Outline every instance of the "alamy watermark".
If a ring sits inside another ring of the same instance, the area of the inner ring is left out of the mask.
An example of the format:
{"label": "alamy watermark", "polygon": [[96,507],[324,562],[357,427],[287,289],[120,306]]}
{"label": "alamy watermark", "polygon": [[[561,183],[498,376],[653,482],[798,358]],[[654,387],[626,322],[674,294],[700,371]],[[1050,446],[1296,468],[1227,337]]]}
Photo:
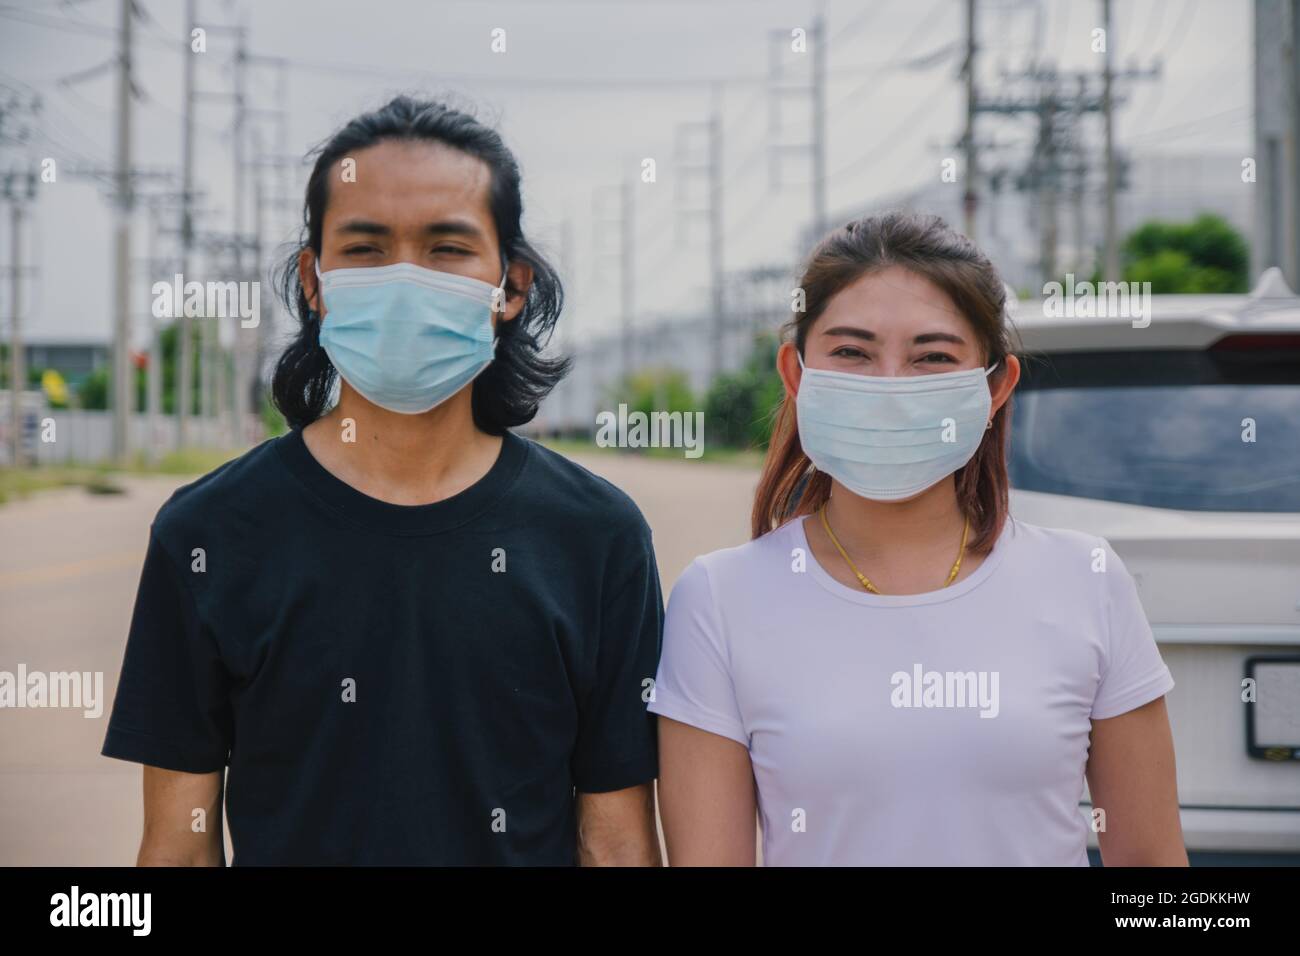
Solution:
{"label": "alamy watermark", "polygon": [[914,663],[911,672],[898,671],[891,675],[891,705],[896,708],[963,708],[980,709],[980,718],[995,718],[999,712],[999,672],[976,671],[957,672],[924,671],[921,663]]}
{"label": "alamy watermark", "polygon": [[155,318],[240,318],[241,328],[254,328],[260,324],[260,283],[256,281],[200,282],[196,280],[185,281],[183,274],[177,272],[171,282],[159,280],[150,287],[153,295],[152,313]]}
{"label": "alamy watermark", "polygon": [[0,708],[60,708],[83,709],[85,718],[99,718],[103,711],[103,672],[29,672],[25,664],[19,664],[16,672],[0,671]]}
{"label": "alamy watermark", "polygon": [[1118,317],[1131,319],[1133,328],[1147,328],[1150,324],[1151,282],[1093,282],[1086,280],[1077,283],[1073,273],[1067,273],[1065,283],[1050,281],[1043,285],[1043,315],[1048,318],[1099,318]]}
{"label": "alamy watermark", "polygon": [[629,412],[626,404],[621,402],[616,413],[607,410],[597,413],[595,421],[597,428],[595,440],[599,447],[657,448],[661,447],[684,448],[684,457],[690,459],[700,458],[703,453],[704,443],[703,427],[704,412],[656,411],[648,413],[637,410]]}

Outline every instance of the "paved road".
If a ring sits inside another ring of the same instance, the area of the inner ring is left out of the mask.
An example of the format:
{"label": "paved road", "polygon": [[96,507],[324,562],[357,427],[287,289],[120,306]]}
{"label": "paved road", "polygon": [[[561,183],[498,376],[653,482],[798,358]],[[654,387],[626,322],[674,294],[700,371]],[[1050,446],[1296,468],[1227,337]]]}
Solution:
{"label": "paved road", "polygon": [[[96,719],[72,709],[0,709],[0,865],[117,865],[134,863],[141,828],[140,767],[99,756],[146,545],[148,525],[159,506],[182,480],[171,478],[126,478],[126,495],[102,496],[75,490],[54,491],[0,506],[0,670],[15,673],[21,662],[29,672],[76,671],[103,672],[103,713]],[[756,472],[735,466],[594,453],[578,460],[627,491],[638,503],[652,526],[665,593],[696,554],[745,541]]]}

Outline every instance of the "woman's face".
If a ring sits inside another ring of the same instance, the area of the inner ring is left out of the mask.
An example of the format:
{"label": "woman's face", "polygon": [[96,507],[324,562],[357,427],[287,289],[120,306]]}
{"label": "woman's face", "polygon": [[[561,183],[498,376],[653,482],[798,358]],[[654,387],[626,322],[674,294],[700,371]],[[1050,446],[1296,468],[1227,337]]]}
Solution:
{"label": "woman's face", "polygon": [[943,290],[928,280],[908,270],[895,266],[864,276],[837,293],[807,333],[803,363],[808,367],[875,376],[910,376],[948,372],[979,367],[983,361],[982,348],[971,325]]}
{"label": "woman's face", "polygon": [[[902,267],[892,266],[860,277],[835,295],[807,332],[803,359],[806,367],[881,377],[919,376],[985,367],[986,357],[973,326],[943,290],[929,280]],[[990,379],[994,413],[1004,403],[1016,384],[1019,369],[1015,356],[1007,356],[1005,372],[1000,368]],[[783,344],[778,357],[778,367],[790,396],[796,395],[801,376],[794,343]]]}

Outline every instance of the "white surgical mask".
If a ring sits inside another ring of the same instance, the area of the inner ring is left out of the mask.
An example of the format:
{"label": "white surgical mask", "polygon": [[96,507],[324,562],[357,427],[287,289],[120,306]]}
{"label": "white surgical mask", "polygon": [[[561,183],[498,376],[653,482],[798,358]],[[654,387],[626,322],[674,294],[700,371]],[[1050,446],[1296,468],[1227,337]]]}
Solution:
{"label": "white surgical mask", "polygon": [[806,367],[798,356],[803,371],[796,401],[798,427],[802,448],[817,469],[831,476],[855,494],[874,500],[891,501],[913,497],[964,466],[979,447],[990,419],[991,397],[986,378],[996,366],[944,373],[897,377],[870,376]]}
{"label": "white surgical mask", "polygon": [[492,322],[493,308],[498,306],[507,278],[504,258],[502,280],[497,286],[467,276],[433,270],[407,262],[377,267],[333,269],[322,273],[317,260],[316,271],[327,313],[318,340],[343,379],[371,403],[404,414],[422,413],[445,401],[478,376],[493,360],[497,341]]}

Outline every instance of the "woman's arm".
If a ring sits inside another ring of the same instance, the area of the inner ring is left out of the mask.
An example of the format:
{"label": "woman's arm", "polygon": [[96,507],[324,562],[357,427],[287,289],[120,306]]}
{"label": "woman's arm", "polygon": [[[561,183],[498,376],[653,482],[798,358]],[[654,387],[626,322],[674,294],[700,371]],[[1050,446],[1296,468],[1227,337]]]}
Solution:
{"label": "woman's arm", "polygon": [[670,866],[754,866],[756,862],[756,809],[753,770],[748,750],[737,741],[659,715],[658,720],[660,768],[659,787],[660,812]]}
{"label": "woman's arm", "polygon": [[1103,861],[1106,866],[1188,866],[1188,860],[1183,841],[1178,801],[1174,749],[1164,696],[1116,717],[1092,721],[1091,744],[1086,772],[1093,808],[1105,811],[1105,829],[1097,833]]}

